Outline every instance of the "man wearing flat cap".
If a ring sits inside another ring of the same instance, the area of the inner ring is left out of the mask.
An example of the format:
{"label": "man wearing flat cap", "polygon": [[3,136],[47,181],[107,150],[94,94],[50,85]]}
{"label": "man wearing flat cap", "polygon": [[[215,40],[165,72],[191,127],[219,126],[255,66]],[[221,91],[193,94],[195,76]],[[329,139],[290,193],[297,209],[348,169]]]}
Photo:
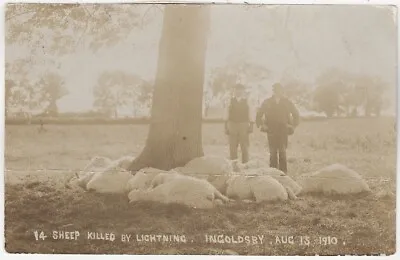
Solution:
{"label": "man wearing flat cap", "polygon": [[261,129],[261,131],[267,133],[270,155],[270,167],[275,168],[287,173],[287,167],[286,152],[288,141],[288,136],[293,134],[295,129],[299,123],[299,112],[295,106],[288,98],[284,96],[284,91],[283,86],[279,83],[275,83],[272,88],[274,94],[263,102],[257,113],[256,122],[257,127]]}
{"label": "man wearing flat cap", "polygon": [[252,117],[251,108],[248,101],[246,89],[244,85],[240,84],[236,84],[233,88],[233,96],[230,101],[227,112],[225,116],[225,133],[229,136],[230,154],[230,159],[234,160],[238,159],[238,146],[240,146],[241,153],[242,157],[242,163],[247,163],[249,159],[249,135],[253,132],[253,128],[254,120]]}

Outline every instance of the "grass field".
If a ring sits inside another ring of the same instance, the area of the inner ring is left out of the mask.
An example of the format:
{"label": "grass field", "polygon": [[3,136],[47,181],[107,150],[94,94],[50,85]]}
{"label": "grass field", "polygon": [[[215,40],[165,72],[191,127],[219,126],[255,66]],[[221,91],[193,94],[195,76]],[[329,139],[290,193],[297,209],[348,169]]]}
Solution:
{"label": "grass field", "polygon": [[[116,159],[124,155],[137,155],[143,147],[147,133],[147,125],[61,125],[45,126],[48,132],[38,133],[38,126],[6,126],[5,141],[5,160],[7,171],[5,175],[5,221],[6,251],[18,253],[86,253],[109,254],[223,254],[236,253],[242,255],[284,255],[395,254],[395,195],[378,198],[376,194],[389,191],[396,193],[396,134],[393,128],[394,119],[385,118],[355,119],[339,119],[302,123],[291,138],[288,150],[289,164],[289,174],[295,179],[300,175],[336,162],[344,164],[359,172],[367,181],[373,190],[372,194],[342,197],[302,196],[297,200],[284,203],[236,204],[209,210],[196,210],[177,205],[163,205],[142,202],[128,205],[126,196],[110,196],[72,191],[64,188],[63,184],[73,171],[81,169],[96,154]],[[203,146],[206,154],[228,156],[227,141],[221,124],[204,124],[203,129]],[[207,244],[204,238],[205,234],[248,235],[264,235],[263,244]],[[125,233],[134,236],[144,234],[181,234],[186,236],[188,243],[166,243],[133,241],[121,242],[120,235]],[[251,136],[251,154],[268,158],[265,136],[257,131]],[[55,240],[51,238],[52,230],[79,231],[81,235],[78,240]],[[101,232],[113,232],[116,236],[115,242],[84,239],[88,231]],[[294,244],[277,244],[276,237],[294,236]],[[324,245],[319,243],[319,237],[336,237],[337,244]],[[44,231],[47,236],[45,240],[35,241],[34,230]],[[312,240],[309,246],[300,244],[300,236],[308,236]]]}

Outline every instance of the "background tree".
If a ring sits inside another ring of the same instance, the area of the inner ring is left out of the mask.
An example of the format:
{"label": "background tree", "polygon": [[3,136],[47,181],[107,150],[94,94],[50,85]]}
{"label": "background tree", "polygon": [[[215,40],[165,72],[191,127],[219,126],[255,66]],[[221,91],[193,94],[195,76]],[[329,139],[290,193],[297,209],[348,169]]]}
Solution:
{"label": "background tree", "polygon": [[314,93],[314,101],[318,112],[324,112],[328,118],[333,117],[339,110],[339,106],[340,96],[338,91],[336,85],[332,84],[330,85],[322,85],[317,87]]}
{"label": "background tree", "polygon": [[136,98],[137,104],[140,104],[141,106],[146,112],[150,110],[151,108],[152,100],[153,96],[154,84],[143,80],[140,84],[138,88],[139,92]]}
{"label": "background tree", "polygon": [[10,89],[10,93],[7,104],[7,108],[8,112],[13,114],[19,117],[21,116],[30,119],[32,116],[32,112],[39,112],[43,111],[43,105],[42,92],[40,86],[34,82],[26,79],[20,81],[16,84]]}
{"label": "background tree", "polygon": [[[36,69],[43,65],[50,65],[54,68],[58,68],[62,56],[81,49],[95,52],[103,47],[109,47],[124,39],[135,29],[139,29],[146,23],[151,11],[162,9],[157,5],[117,4],[40,4],[22,3],[20,4],[7,4],[5,16],[5,36],[6,46],[15,45],[22,45],[30,49],[29,57],[15,61],[11,65],[9,71],[12,78],[21,76],[26,77],[32,67]],[[48,110],[50,114],[57,114],[56,100],[64,94],[63,88],[56,87],[60,84],[50,84],[50,82],[57,83],[58,78],[51,74],[42,77],[40,84],[44,84],[45,96],[49,98]],[[19,81],[24,79],[17,79],[17,86]],[[141,14],[144,10],[146,15]]]}
{"label": "background tree", "polygon": [[201,126],[202,122],[202,104],[205,63],[209,17],[209,7],[202,5],[166,5],[164,12],[164,18],[159,47],[159,56],[151,114],[151,121],[145,146],[140,155],[131,163],[130,170],[136,171],[144,167],[153,167],[165,170],[184,165],[192,159],[203,155]]}
{"label": "background tree", "polygon": [[251,90],[256,91],[257,97],[261,97],[256,86],[263,86],[263,82],[270,77],[270,71],[262,66],[242,60],[230,59],[227,66],[214,68],[211,72],[210,83],[210,93],[207,93],[210,99],[217,99],[222,101],[223,107],[225,109],[231,95],[231,88],[235,83],[240,82],[244,84]]}
{"label": "background tree", "polygon": [[347,116],[359,116],[360,109],[364,110],[364,115],[369,116],[373,114],[379,116],[381,112],[383,105],[385,105],[384,99],[384,95],[388,88],[388,84],[384,82],[381,78],[369,75],[353,74],[333,68],[321,74],[316,80],[317,88],[314,95],[317,106],[320,110],[331,116],[335,113],[345,112]]}
{"label": "background tree", "polygon": [[133,107],[133,112],[136,113],[137,109],[140,107],[139,100],[148,101],[148,93],[151,88],[142,80],[138,76],[121,71],[106,71],[100,75],[93,90],[93,94],[95,98],[94,107],[109,117],[118,118],[118,109],[122,107]]}
{"label": "background tree", "polygon": [[376,116],[380,116],[382,108],[389,105],[387,98],[385,101],[384,95],[388,88],[388,84],[378,77],[370,77],[364,76],[361,82],[362,82],[363,86],[365,99],[364,104],[364,112],[365,116],[370,116],[373,114]]}
{"label": "background tree", "polygon": [[210,82],[208,90],[207,88],[208,96],[209,100],[216,99],[221,100],[222,105],[224,109],[228,103],[229,99],[231,95],[231,88],[235,83],[239,81],[239,77],[237,71],[236,73],[225,68],[217,67],[219,68],[214,68],[211,72]]}
{"label": "background tree", "polygon": [[204,89],[203,94],[203,117],[208,117],[208,113],[212,102],[214,97],[213,98],[213,93],[211,88],[208,86],[207,85]]}
{"label": "background tree", "polygon": [[52,72],[45,72],[41,77],[37,83],[42,93],[42,101],[48,103],[45,109],[45,113],[50,116],[57,116],[58,114],[57,101],[64,96],[68,94],[68,90],[65,86],[65,81],[59,74]]}
{"label": "background tree", "polygon": [[102,47],[114,45],[127,36],[134,28],[138,28],[143,25],[144,17],[140,15],[141,11],[149,9],[160,8],[156,5],[152,5],[122,4],[31,4],[7,4],[5,17],[6,31],[6,44],[21,43],[28,44],[34,50],[45,49],[46,53],[51,55],[55,54],[59,55],[74,52],[79,47],[96,51]]}
{"label": "background tree", "polygon": [[365,98],[364,88],[358,85],[354,82],[346,82],[345,84],[344,82],[345,88],[345,92],[341,93],[340,102],[340,106],[345,113],[347,117],[354,117],[359,115],[359,107],[363,105]]}
{"label": "background tree", "polygon": [[327,117],[331,117],[336,114],[338,115],[342,113],[344,109],[340,106],[344,101],[348,102],[347,94],[349,90],[348,85],[353,80],[352,75],[344,71],[340,70],[336,68],[330,68],[322,73],[316,80],[315,84],[316,88],[314,92],[314,101],[317,111],[326,113]]}
{"label": "background tree", "polygon": [[313,89],[310,85],[295,78],[289,75],[285,75],[281,81],[281,84],[284,86],[285,90],[285,95],[289,98],[299,107],[303,108],[307,110],[311,110],[312,109],[312,105],[310,101],[312,100]]}

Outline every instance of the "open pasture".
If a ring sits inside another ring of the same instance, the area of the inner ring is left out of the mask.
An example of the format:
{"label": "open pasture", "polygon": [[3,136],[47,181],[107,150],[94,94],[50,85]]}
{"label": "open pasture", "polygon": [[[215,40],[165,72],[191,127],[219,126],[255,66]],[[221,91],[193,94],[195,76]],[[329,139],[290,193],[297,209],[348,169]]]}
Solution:
{"label": "open pasture", "polygon": [[[38,133],[38,125],[7,125],[5,131],[5,220],[6,248],[7,252],[141,254],[227,254],[233,252],[250,255],[286,255],[389,254],[395,253],[395,196],[389,193],[396,194],[396,133],[393,126],[394,118],[360,118],[302,122],[289,142],[288,154],[289,160],[289,175],[296,179],[302,174],[319,169],[332,163],[341,163],[359,172],[367,181],[374,193],[347,197],[336,197],[302,196],[297,200],[284,203],[240,204],[208,210],[193,210],[177,205],[161,205],[154,203],[137,203],[129,205],[125,196],[109,196],[80,192],[74,193],[63,186],[65,180],[75,171],[82,169],[93,156],[98,155],[116,159],[124,155],[138,155],[145,143],[147,132],[147,125],[45,125],[46,132]],[[203,146],[205,154],[228,156],[228,143],[221,124],[203,124]],[[54,240],[50,238],[52,230],[80,231],[82,238],[88,232],[113,232],[117,237],[116,241]],[[188,241],[184,243],[133,242],[124,243],[119,240],[122,233],[137,234],[184,234]],[[205,244],[205,234],[250,235],[264,235],[264,243],[255,245],[237,244]],[[251,138],[251,155],[268,157],[266,137],[256,129]],[[322,245],[317,241],[320,236],[337,237],[338,245]],[[276,236],[295,236],[296,244],[276,244]],[[49,237],[44,241],[35,241],[34,230],[43,230]],[[309,236],[314,241],[308,246],[299,244],[299,236]],[[387,196],[379,197],[375,195],[387,191]]]}

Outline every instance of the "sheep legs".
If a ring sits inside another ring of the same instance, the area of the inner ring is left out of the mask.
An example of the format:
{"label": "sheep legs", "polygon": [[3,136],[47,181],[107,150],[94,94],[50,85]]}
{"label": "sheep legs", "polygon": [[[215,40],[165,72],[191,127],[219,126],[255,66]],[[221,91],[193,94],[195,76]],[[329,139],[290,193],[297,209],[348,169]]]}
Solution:
{"label": "sheep legs", "polygon": [[215,199],[220,199],[224,202],[229,202],[230,200],[229,198],[225,196],[220,192],[217,190],[214,192],[214,195]]}

